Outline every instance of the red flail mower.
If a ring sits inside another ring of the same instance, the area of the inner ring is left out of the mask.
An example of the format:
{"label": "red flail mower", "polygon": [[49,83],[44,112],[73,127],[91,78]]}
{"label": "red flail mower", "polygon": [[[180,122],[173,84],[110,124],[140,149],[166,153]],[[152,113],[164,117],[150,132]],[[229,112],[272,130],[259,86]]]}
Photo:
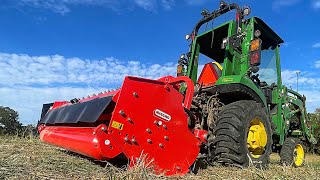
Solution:
{"label": "red flail mower", "polygon": [[[190,108],[194,92],[194,84],[191,79],[183,76],[176,78],[169,76],[156,80],[152,80],[134,77],[126,77],[121,89],[115,91],[102,93],[94,96],[82,99],[75,99],[69,102],[56,102],[52,104],[45,104],[42,111],[42,116],[38,128],[40,135],[40,139],[45,142],[98,160],[107,161],[124,155],[130,161],[129,166],[132,166],[140,160],[142,154],[146,156],[144,163],[151,167],[159,174],[163,173],[166,175],[182,175],[187,173],[194,163],[198,156],[202,144],[206,143],[207,131],[203,130],[189,129],[188,124],[189,119],[186,111]],[[181,82],[186,86],[186,92],[183,96],[179,91]]]}

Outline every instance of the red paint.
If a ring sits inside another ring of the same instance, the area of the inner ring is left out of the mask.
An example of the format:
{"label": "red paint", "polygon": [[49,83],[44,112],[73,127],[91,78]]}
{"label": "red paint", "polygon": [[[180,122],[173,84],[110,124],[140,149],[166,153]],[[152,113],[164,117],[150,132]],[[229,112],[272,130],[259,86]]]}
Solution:
{"label": "red paint", "polygon": [[55,109],[56,109],[68,104],[72,104],[67,101],[57,101],[55,102],[54,103],[52,107],[49,111]]}
{"label": "red paint", "polygon": [[[108,126],[102,125],[94,128],[88,127],[71,127],[59,126],[46,126],[42,127],[40,134],[40,139],[45,142],[74,152],[94,158],[98,160],[107,160],[115,157],[122,152],[120,148],[114,138],[102,130],[103,126],[106,130]],[[110,145],[105,145],[106,140],[110,141]]]}
{"label": "red paint", "polygon": [[214,68],[212,63],[209,63],[205,65],[200,75],[198,80],[198,84],[205,86],[207,86],[214,85],[218,79],[219,77],[217,73]]}
{"label": "red paint", "polygon": [[[142,154],[147,156],[145,163],[154,168],[157,173],[164,173],[167,175],[182,175],[188,172],[190,167],[196,159],[200,150],[199,145],[204,141],[203,136],[206,132],[195,131],[199,133],[194,134],[188,129],[187,116],[183,108],[190,108],[194,91],[194,87],[193,83],[189,78],[182,76],[176,78],[169,76],[156,80],[152,80],[134,77],[126,77],[121,89],[113,92],[101,94],[80,101],[80,103],[104,96],[113,95],[113,100],[117,103],[112,114],[102,115],[98,121],[103,119],[105,123],[95,127],[76,127],[78,124],[67,126],[51,126],[41,125],[38,127],[40,134],[40,139],[47,143],[100,160],[107,160],[113,158],[122,153],[130,160],[130,165],[135,164]],[[183,82],[186,84],[187,88],[184,97],[179,91],[179,84]],[[121,129],[111,125],[121,123]],[[62,103],[60,107],[72,104],[69,103]],[[121,110],[125,114],[119,114]],[[56,108],[59,108],[57,103]]]}
{"label": "red paint", "polygon": [[206,130],[202,130],[196,129],[194,131],[195,138],[196,137],[203,143],[207,143],[207,138],[206,140],[208,133]]}
{"label": "red paint", "polygon": [[[150,160],[153,159],[153,161],[150,165],[156,167],[155,170],[160,172],[167,169],[166,175],[181,174],[187,173],[189,168],[195,160],[199,152],[198,141],[188,128],[187,117],[182,104],[189,109],[193,93],[193,83],[189,78],[183,77],[174,78],[172,77],[167,77],[157,81],[131,77],[126,77],[114,111],[111,124],[114,121],[119,122],[124,124],[123,130],[118,130],[109,126],[109,131],[113,130],[112,134],[119,143],[122,144],[124,154],[134,160],[132,163],[140,156],[142,152],[147,154]],[[188,86],[185,101],[182,94],[172,86],[185,81]],[[154,111],[158,109],[172,117],[169,121],[163,118],[154,115]],[[132,95],[133,91],[138,94],[138,99]],[[118,113],[121,110],[125,112],[125,117]],[[128,118],[132,119],[132,123],[128,121]],[[128,136],[128,142],[124,140]],[[136,142],[131,141],[134,139]],[[168,139],[165,139],[166,135]],[[147,131],[149,128],[150,132]]]}

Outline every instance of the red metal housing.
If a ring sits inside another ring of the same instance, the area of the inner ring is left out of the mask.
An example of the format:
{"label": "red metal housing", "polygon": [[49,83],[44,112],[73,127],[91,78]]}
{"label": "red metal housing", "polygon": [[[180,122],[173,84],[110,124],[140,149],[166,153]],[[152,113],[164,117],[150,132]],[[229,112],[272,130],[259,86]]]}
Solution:
{"label": "red metal housing", "polygon": [[[189,130],[187,120],[188,118],[184,108],[190,109],[194,88],[193,82],[187,77],[181,77],[175,78],[169,76],[156,80],[152,80],[134,77],[126,77],[121,89],[110,93],[103,93],[93,97],[87,98],[75,103],[63,102],[56,102],[52,107],[40,121],[39,131],[41,140],[47,143],[57,146],[100,160],[108,160],[117,156],[122,153],[130,160],[130,165],[133,165],[143,154],[147,156],[145,163],[154,168],[156,173],[164,173],[168,175],[178,174],[182,175],[188,172],[190,167],[196,159],[200,150],[199,147],[201,143],[205,141],[205,132],[199,132],[195,135]],[[179,92],[179,83],[185,83],[187,87],[184,95]],[[92,106],[97,109],[97,112],[91,113]]]}

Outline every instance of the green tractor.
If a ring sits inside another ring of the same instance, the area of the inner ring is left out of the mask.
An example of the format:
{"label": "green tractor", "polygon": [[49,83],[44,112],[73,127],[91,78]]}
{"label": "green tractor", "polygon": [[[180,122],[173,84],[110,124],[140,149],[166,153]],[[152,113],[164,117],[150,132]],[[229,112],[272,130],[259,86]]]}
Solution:
{"label": "green tractor", "polygon": [[[209,134],[207,135],[209,154],[213,161],[221,164],[245,167],[252,165],[261,168],[269,164],[271,152],[280,152],[281,163],[298,167],[304,165],[305,146],[318,143],[307,125],[308,119],[305,105],[306,98],[283,85],[281,77],[280,46],[284,42],[264,21],[257,17],[246,18],[251,12],[249,6],[241,7],[236,4],[231,4],[221,1],[219,9],[211,12],[205,10],[201,12],[202,18],[196,25],[191,34],[185,37],[190,41],[190,49],[188,53],[181,55],[177,69],[177,76],[188,76],[194,83],[196,88],[191,109],[187,113],[190,117],[189,124],[190,128],[203,129],[208,130]],[[206,26],[209,22],[230,11],[236,11],[236,19],[224,23],[214,28],[199,33],[200,29]],[[210,63],[206,63],[198,79],[198,72],[199,60],[210,59]],[[184,91],[185,87],[181,87],[181,91]]]}

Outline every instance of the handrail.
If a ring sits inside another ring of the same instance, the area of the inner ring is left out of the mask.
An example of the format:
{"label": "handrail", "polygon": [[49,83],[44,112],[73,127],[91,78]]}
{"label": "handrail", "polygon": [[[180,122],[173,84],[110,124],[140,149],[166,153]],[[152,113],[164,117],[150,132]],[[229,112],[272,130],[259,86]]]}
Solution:
{"label": "handrail", "polygon": [[227,4],[218,10],[216,10],[211,13],[207,16],[206,16],[197,23],[193,31],[193,34],[192,34],[194,37],[197,36],[199,30],[202,25],[214,19],[215,18],[220,16],[234,9],[238,10],[237,11],[236,18],[236,24],[237,24],[236,28],[236,32],[239,32],[240,30],[240,22],[242,21],[243,17],[240,6],[238,4],[234,3],[230,4]]}

